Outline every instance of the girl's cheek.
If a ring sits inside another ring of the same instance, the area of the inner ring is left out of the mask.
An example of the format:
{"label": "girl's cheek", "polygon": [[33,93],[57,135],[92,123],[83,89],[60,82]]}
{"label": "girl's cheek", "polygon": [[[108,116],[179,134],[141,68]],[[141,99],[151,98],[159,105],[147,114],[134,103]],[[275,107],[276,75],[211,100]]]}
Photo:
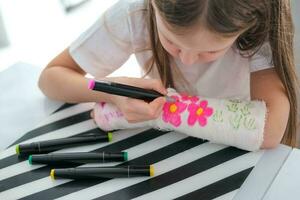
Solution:
{"label": "girl's cheek", "polygon": [[178,57],[178,55],[180,51],[181,50],[177,48],[170,44],[164,43],[162,43],[162,44],[165,49],[170,55],[174,57]]}
{"label": "girl's cheek", "polygon": [[170,55],[176,58],[177,58],[179,54],[179,50],[177,49],[175,49],[169,48],[167,51]]}

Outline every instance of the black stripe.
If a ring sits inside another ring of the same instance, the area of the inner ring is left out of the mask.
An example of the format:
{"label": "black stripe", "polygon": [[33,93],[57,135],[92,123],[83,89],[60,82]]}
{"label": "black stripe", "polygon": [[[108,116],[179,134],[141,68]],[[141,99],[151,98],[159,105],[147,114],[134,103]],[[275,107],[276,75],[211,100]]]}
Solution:
{"label": "black stripe", "polygon": [[[91,152],[100,152],[104,151],[109,152],[115,152],[122,151],[125,149],[130,148],[137,145],[160,136],[166,133],[167,132],[163,132],[156,130],[151,129],[141,133],[120,141],[94,150]],[[23,173],[0,181],[0,185],[2,184],[4,185],[0,188],[0,192],[4,191],[17,186],[39,179],[49,176],[50,169],[54,168],[48,165],[34,170]],[[81,164],[67,164],[69,165],[64,165],[64,167],[76,167],[80,165]]]}
{"label": "black stripe", "polygon": [[58,112],[71,107],[79,104],[74,104],[66,103],[64,104],[56,110],[52,113],[54,113]]}
{"label": "black stripe", "polygon": [[[146,165],[155,163],[175,155],[182,152],[199,145],[206,141],[195,138],[189,137],[184,139],[183,139],[174,143],[152,152],[137,158],[121,164],[119,165]],[[80,180],[74,180],[70,182],[63,184],[57,186],[31,195],[24,198],[25,199],[52,199],[60,197],[80,190],[109,180],[111,179],[103,179],[99,180],[92,180],[88,181]]]}
{"label": "black stripe", "polygon": [[112,193],[96,198],[98,200],[130,199],[146,194],[175,183],[184,179],[202,172],[218,165],[247,153],[247,151],[242,150],[231,147],[227,147],[227,148],[220,150],[216,152],[194,161],[185,165],[163,174],[134,185],[128,187]]}
{"label": "black stripe", "polygon": [[208,200],[213,199],[220,196],[240,188],[243,183],[252,170],[254,168],[252,167],[225,178],[221,180],[211,184],[205,187],[190,193],[182,196],[178,198],[175,199],[177,200],[186,200],[203,199]]}
{"label": "black stripe", "polygon": [[[10,156],[9,156],[2,159],[0,163],[0,169],[7,167],[11,165],[16,164],[19,162],[23,161],[27,159],[27,157],[21,157],[15,154]],[[98,128],[95,128],[90,130],[74,135],[69,137],[74,137],[87,134],[94,133],[104,134],[105,132],[102,130]]]}
{"label": "black stripe", "polygon": [[67,126],[73,125],[90,119],[90,114],[91,110],[81,113],[59,120],[54,122],[35,129],[26,133],[26,134],[9,146],[10,147],[17,144],[29,139],[42,135],[46,133],[50,132],[63,128]]}

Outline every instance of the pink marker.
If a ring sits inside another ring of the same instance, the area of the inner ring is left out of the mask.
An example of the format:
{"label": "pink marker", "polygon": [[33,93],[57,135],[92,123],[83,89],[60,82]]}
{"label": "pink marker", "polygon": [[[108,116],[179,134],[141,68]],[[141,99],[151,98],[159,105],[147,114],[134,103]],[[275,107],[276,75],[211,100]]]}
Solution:
{"label": "pink marker", "polygon": [[94,89],[95,85],[95,81],[92,79],[90,79],[88,83],[88,88],[92,90]]}

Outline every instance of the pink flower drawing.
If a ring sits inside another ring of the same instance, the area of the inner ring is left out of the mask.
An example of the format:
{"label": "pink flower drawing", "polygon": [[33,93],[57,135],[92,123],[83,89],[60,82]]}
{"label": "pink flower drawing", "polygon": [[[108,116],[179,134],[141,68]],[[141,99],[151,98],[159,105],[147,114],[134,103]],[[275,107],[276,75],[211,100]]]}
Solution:
{"label": "pink flower drawing", "polygon": [[184,101],[188,101],[188,100],[194,103],[196,103],[199,99],[199,97],[195,96],[187,95],[189,94],[182,93],[181,95],[181,99]]}
{"label": "pink flower drawing", "polygon": [[163,113],[162,118],[164,122],[169,123],[170,123],[176,127],[178,127],[181,123],[181,118],[180,114],[187,108],[187,104],[180,102],[178,96],[171,96],[178,101],[174,102],[166,102],[163,107]]}
{"label": "pink flower drawing", "polygon": [[199,125],[203,127],[206,126],[207,122],[207,118],[211,116],[213,113],[213,108],[207,106],[208,104],[207,100],[204,100],[199,103],[200,104],[191,103],[188,108],[189,113],[188,120],[188,125],[193,126],[198,120]]}

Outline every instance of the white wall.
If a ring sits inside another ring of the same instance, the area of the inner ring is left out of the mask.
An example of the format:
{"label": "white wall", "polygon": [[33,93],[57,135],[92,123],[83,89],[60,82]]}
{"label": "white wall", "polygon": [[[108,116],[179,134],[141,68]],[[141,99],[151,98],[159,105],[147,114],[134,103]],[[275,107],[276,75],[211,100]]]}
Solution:
{"label": "white wall", "polygon": [[107,1],[101,0],[93,0],[83,5],[83,7],[67,15],[64,10],[59,0],[0,0],[0,7],[11,45],[8,47],[0,50],[0,71],[12,64],[18,61],[26,62],[37,65],[44,65],[52,58],[62,50],[82,32],[90,25],[110,6],[116,2],[116,0],[111,0]]}

